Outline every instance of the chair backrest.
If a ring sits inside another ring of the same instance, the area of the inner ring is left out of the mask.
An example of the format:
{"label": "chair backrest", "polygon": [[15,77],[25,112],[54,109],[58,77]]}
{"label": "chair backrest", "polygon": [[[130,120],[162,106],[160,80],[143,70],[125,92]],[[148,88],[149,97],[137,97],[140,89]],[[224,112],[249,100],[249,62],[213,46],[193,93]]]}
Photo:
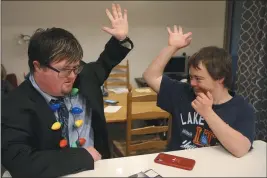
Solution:
{"label": "chair backrest", "polygon": [[18,83],[16,75],[13,73],[9,74],[7,74],[6,79],[8,81],[12,84],[12,86],[16,88],[17,86],[18,88]]}
{"label": "chair backrest", "polygon": [[107,88],[114,88],[118,87],[122,88],[129,88],[130,81],[129,80],[129,62],[127,59],[126,64],[120,64],[114,67],[108,78],[104,83],[104,87]]}
{"label": "chair backrest", "polygon": [[[127,98],[127,117],[126,150],[126,156],[131,155],[129,154],[133,151],[145,150],[150,149],[164,149],[166,146],[168,142],[169,136],[167,140],[150,140],[135,144],[132,141],[132,136],[140,135],[153,134],[157,134],[165,132],[168,132],[168,135],[170,134],[168,130],[170,130],[171,124],[171,117],[169,113],[165,112],[161,112],[149,111],[149,108],[146,112],[138,113],[132,113],[133,104],[134,105],[139,103],[137,102],[155,102],[155,106],[157,99],[157,95],[148,95],[138,96],[132,97],[132,90],[131,86],[130,86]],[[152,120],[161,119],[163,118],[168,119],[168,125],[166,126],[149,126],[141,128],[132,129],[132,122],[136,120]]]}

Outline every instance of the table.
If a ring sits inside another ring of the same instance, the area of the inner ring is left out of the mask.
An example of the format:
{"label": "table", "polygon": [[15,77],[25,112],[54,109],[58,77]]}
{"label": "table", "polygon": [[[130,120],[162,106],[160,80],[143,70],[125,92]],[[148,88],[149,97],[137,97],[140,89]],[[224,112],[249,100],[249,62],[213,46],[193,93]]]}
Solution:
{"label": "table", "polygon": [[[108,123],[125,122],[127,118],[127,93],[123,93],[117,94],[113,92],[109,92],[109,96],[108,97],[104,97],[104,99],[108,99],[115,100],[119,101],[118,106],[122,106],[122,108],[120,108],[120,110],[115,113],[105,113],[106,121]],[[134,102],[132,108],[132,112],[135,113],[151,111],[160,112],[167,112],[156,106],[156,102]],[[152,89],[148,88],[142,88],[142,90],[150,89],[151,92],[150,93],[146,92],[137,92],[136,89],[131,90],[133,91],[132,95],[133,97],[145,95],[156,95],[156,94]],[[103,107],[109,106],[105,104],[105,106]]]}
{"label": "table", "polygon": [[153,161],[157,154],[152,154],[110,159],[102,160],[95,162],[95,170],[86,171],[75,174],[69,175],[66,177],[127,177],[134,174],[148,169],[152,169],[158,173],[163,177],[214,177],[266,177],[266,142],[258,140],[259,141],[255,141],[253,145],[254,149],[246,155],[241,158],[237,158],[233,156],[225,150],[220,146],[209,147],[203,148],[198,148],[189,150],[175,151],[166,153],[184,157],[187,157],[195,160],[196,162],[194,169],[191,171],[170,167],[154,163]]}

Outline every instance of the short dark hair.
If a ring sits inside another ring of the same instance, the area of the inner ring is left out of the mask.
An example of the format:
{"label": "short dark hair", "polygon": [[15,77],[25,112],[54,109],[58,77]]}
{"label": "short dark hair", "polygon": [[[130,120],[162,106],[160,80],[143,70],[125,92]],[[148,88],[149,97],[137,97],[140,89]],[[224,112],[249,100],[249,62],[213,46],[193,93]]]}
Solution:
{"label": "short dark hair", "polygon": [[57,61],[59,62],[66,59],[70,63],[76,62],[82,59],[83,55],[83,51],[81,46],[77,39],[71,33],[66,30],[61,28],[56,28],[54,27],[49,29],[37,29],[34,33],[29,42],[28,51],[28,64],[31,72],[35,72],[34,71],[33,61],[38,61],[41,66],[46,66],[52,62]]}
{"label": "short dark hair", "polygon": [[229,89],[231,88],[232,82],[232,59],[230,55],[227,51],[222,48],[221,48],[214,46],[209,46],[201,49],[189,58],[188,65],[188,67],[193,67],[199,70],[199,66],[200,62],[206,67],[208,72],[210,75],[214,80],[218,80],[224,78],[224,86]]}

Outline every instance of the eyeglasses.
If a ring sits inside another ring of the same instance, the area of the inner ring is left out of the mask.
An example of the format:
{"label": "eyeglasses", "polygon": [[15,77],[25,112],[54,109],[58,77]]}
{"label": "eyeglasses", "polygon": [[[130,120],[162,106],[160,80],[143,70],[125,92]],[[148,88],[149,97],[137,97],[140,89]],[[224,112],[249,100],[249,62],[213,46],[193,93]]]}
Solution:
{"label": "eyeglasses", "polygon": [[59,77],[61,78],[68,77],[71,73],[73,71],[75,75],[78,75],[82,70],[84,66],[85,65],[79,65],[79,66],[72,69],[65,69],[59,70],[49,65],[46,65],[47,67],[56,72],[57,72]]}

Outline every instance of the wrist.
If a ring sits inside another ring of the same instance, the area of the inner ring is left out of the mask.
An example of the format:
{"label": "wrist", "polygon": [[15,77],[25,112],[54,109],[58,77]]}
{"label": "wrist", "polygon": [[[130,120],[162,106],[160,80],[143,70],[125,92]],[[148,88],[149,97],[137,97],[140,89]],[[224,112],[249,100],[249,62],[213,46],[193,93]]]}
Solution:
{"label": "wrist", "polygon": [[167,47],[170,51],[171,49],[172,55],[176,53],[176,52],[180,49],[174,46],[169,45],[168,47]]}
{"label": "wrist", "polygon": [[119,43],[122,44],[128,41],[129,39],[129,37],[127,35],[123,40],[119,40]]}
{"label": "wrist", "polygon": [[121,42],[126,40],[128,38],[127,35],[126,36],[116,37],[115,38],[119,41]]}
{"label": "wrist", "polygon": [[211,108],[209,108],[206,112],[204,116],[202,117],[206,120],[209,120],[211,117],[212,119],[215,113],[213,109]]}

